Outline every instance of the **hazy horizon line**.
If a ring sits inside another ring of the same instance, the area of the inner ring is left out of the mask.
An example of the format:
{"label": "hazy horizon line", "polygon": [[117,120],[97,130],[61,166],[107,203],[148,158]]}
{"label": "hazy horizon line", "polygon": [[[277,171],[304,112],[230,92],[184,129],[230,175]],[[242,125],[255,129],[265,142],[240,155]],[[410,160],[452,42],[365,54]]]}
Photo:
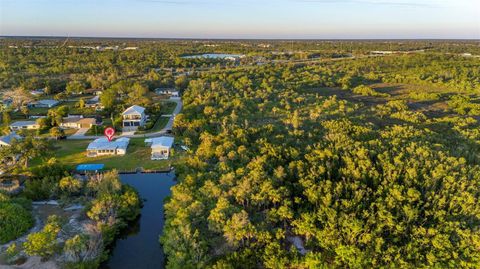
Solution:
{"label": "hazy horizon line", "polygon": [[318,40],[325,41],[330,41],[357,40],[361,41],[376,40],[380,41],[385,40],[410,40],[441,41],[445,40],[472,41],[480,41],[480,38],[423,38],[425,37],[418,38],[414,37],[408,38],[260,38],[251,38],[247,37],[243,38],[214,37],[143,37],[121,36],[68,36],[46,35],[0,35],[0,38],[26,38],[24,39],[33,38],[57,38],[86,39],[134,39],[157,40],[264,40],[281,41],[285,40],[300,41],[314,41]]}

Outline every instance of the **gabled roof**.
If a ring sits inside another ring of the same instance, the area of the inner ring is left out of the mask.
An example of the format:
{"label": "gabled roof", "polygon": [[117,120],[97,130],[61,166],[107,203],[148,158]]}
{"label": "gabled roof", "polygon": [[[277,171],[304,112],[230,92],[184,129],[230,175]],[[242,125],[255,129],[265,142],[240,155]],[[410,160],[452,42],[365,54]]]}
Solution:
{"label": "gabled roof", "polygon": [[79,120],[78,123],[81,124],[90,124],[95,125],[97,121],[96,120],[95,118],[83,118]]}
{"label": "gabled roof", "polygon": [[95,118],[91,118],[73,117],[66,117],[68,118],[63,118],[63,122],[62,124],[74,123],[79,124],[96,124],[96,120]]}
{"label": "gabled roof", "polygon": [[51,99],[43,99],[45,100],[40,100],[36,102],[39,104],[41,104],[51,106],[58,104],[59,102],[55,100]]}
{"label": "gabled roof", "polygon": [[144,113],[145,110],[146,109],[140,106],[134,105],[125,110],[122,114],[123,115],[137,114],[141,114]]}
{"label": "gabled roof", "polygon": [[98,96],[95,96],[87,101],[88,104],[92,104],[99,103],[100,97],[101,96],[96,95]]}
{"label": "gabled roof", "polygon": [[100,138],[98,138],[92,142],[88,145],[87,150],[115,150],[118,148],[127,149],[130,139],[128,138],[120,138],[114,141],[108,141],[108,139],[104,137]]}
{"label": "gabled roof", "polygon": [[170,148],[172,147],[174,142],[174,138],[172,137],[163,136],[161,137],[148,139],[144,141],[147,143],[151,143],[151,148]]}
{"label": "gabled roof", "polygon": [[9,126],[14,127],[18,127],[27,126],[36,125],[38,124],[34,121],[18,121],[13,123]]}
{"label": "gabled roof", "polygon": [[13,139],[18,140],[20,140],[22,137],[18,135],[14,132],[13,132],[8,135],[2,136],[0,136],[0,142],[4,143],[2,144],[6,144],[10,145]]}

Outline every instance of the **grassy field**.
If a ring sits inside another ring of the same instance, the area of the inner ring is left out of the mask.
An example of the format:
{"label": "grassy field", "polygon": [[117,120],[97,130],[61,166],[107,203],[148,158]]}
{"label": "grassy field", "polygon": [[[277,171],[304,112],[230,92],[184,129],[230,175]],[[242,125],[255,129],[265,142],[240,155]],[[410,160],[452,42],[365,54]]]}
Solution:
{"label": "grassy field", "polygon": [[[86,156],[86,148],[91,141],[81,140],[65,140],[56,142],[55,147],[54,156],[57,160],[73,169],[79,164],[84,164],[88,163],[95,164],[105,164],[105,169],[116,169],[122,171],[136,170],[135,169],[141,167],[147,170],[158,170],[167,168],[171,165],[180,160],[185,153],[180,149],[175,148],[176,152],[174,154],[169,160],[155,161],[150,160],[151,149],[145,145],[143,138],[133,138],[130,141],[126,156],[107,156],[91,158]],[[37,165],[41,162],[38,160],[32,160],[31,165]]]}

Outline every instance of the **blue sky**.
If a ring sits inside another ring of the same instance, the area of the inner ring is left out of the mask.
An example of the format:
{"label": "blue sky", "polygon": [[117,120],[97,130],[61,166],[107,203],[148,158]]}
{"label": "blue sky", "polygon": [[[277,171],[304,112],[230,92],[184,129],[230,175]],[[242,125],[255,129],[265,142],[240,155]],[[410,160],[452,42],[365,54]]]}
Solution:
{"label": "blue sky", "polygon": [[0,0],[0,35],[94,36],[119,37],[211,38],[397,38],[480,38],[480,0],[244,0],[48,0]]}

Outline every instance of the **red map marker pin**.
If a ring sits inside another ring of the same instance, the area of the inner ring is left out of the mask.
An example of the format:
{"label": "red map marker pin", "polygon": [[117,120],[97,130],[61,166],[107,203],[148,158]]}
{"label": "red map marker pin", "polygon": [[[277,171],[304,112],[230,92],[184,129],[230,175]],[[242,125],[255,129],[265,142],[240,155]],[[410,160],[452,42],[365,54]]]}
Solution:
{"label": "red map marker pin", "polygon": [[107,138],[109,142],[111,141],[115,134],[115,129],[111,127],[109,127],[105,129],[104,132],[104,133]]}

